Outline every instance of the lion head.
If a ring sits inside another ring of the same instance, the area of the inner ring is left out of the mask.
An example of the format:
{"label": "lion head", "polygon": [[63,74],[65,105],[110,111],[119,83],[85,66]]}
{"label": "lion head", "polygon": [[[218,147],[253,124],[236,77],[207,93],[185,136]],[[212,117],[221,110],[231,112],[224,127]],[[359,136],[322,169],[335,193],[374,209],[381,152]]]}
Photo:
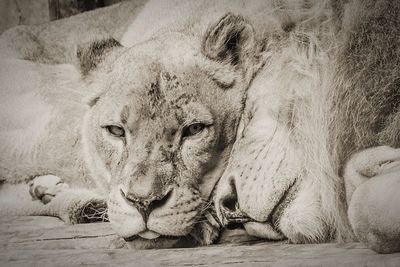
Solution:
{"label": "lion head", "polygon": [[[328,87],[326,83],[331,79],[332,67],[330,59],[336,48],[335,30],[330,17],[330,4],[319,1],[315,5],[296,9],[293,14],[283,11],[272,16],[284,16],[292,23],[290,28],[282,27],[281,37],[269,45],[273,52],[266,65],[258,73],[248,91],[248,95],[239,133],[228,165],[217,186],[215,200],[218,216],[224,225],[235,223],[241,223],[249,234],[268,239],[276,240],[287,239],[295,243],[321,242],[335,238],[339,231],[347,231],[348,227],[342,202],[339,198],[343,189],[341,181],[331,164],[328,149]],[[313,9],[312,15],[299,16]]]}
{"label": "lion head", "polygon": [[[287,19],[292,21],[291,28],[280,40],[270,45],[275,48],[268,63],[257,75],[248,91],[248,95],[242,122],[242,129],[233,148],[229,163],[217,186],[215,201],[218,216],[223,224],[242,223],[249,234],[273,240],[286,239],[295,243],[323,242],[333,240],[355,240],[348,221],[345,188],[343,180],[343,170],[345,163],[354,152],[373,146],[386,145],[399,147],[398,121],[399,93],[399,58],[393,45],[399,33],[398,20],[400,4],[389,1],[369,2],[354,0],[346,4],[327,1],[308,2],[308,6],[298,7],[293,14],[287,13]],[[368,203],[360,202],[360,193],[357,205]],[[284,7],[279,9],[283,13],[287,12]],[[370,218],[376,216],[373,211]],[[359,228],[355,227],[356,235]]]}
{"label": "lion head", "polygon": [[[160,247],[183,246],[191,239],[186,237],[198,229],[198,225],[210,224],[203,213],[210,206],[209,199],[211,192],[225,167],[234,141],[242,110],[245,92],[255,71],[258,59],[256,55],[260,49],[256,44],[252,27],[241,17],[228,14],[206,32],[202,40],[179,33],[168,33],[127,49],[121,48],[106,71],[96,73],[93,86],[103,88],[89,102],[90,108],[85,119],[83,130],[86,161],[96,179],[102,179],[109,188],[108,212],[110,221],[118,234],[130,242],[133,247]],[[212,237],[203,230],[202,236],[195,237],[203,244],[212,242]]]}

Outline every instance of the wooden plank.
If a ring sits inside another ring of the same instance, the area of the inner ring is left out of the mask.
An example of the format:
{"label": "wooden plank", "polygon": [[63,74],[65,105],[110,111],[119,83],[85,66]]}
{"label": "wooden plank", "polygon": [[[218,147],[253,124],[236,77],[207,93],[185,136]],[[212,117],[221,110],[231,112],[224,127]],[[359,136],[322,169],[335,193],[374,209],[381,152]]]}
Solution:
{"label": "wooden plank", "polygon": [[74,238],[89,238],[101,236],[114,236],[115,234],[111,227],[109,223],[93,223],[91,224],[67,225],[58,226],[53,228],[48,228],[40,229],[32,231],[28,229],[26,230],[23,229],[18,231],[13,232],[9,231],[6,235],[10,235],[14,236],[8,242],[20,242],[25,241],[46,240],[63,239]]}
{"label": "wooden plank", "polygon": [[0,237],[0,247],[4,249],[6,248],[25,249],[84,249],[105,248],[115,247],[114,240],[118,240],[109,223],[100,223],[71,225],[67,225],[60,220],[52,217],[28,216],[22,217],[12,217],[1,220]]}
{"label": "wooden plank", "polygon": [[0,219],[0,224],[1,226],[0,231],[0,235],[3,233],[19,231],[20,230],[35,230],[51,228],[61,227],[66,224],[56,217],[40,216],[7,216],[9,217],[4,217]]}
{"label": "wooden plank", "polygon": [[[99,223],[72,225],[67,225],[57,218],[40,216],[23,216],[19,217],[10,217],[1,220],[0,239],[0,248],[45,249],[71,249],[78,248],[82,249],[97,248],[119,248],[124,246],[124,241],[119,239],[115,234],[111,227],[110,223]],[[237,229],[224,232],[220,240],[221,243],[245,243],[258,241],[258,239],[247,235],[244,230]]]}
{"label": "wooden plank", "polygon": [[258,245],[248,246],[215,246],[187,249],[173,249],[138,251],[121,249],[117,250],[32,250],[14,250],[4,249],[0,251],[0,265],[15,266],[34,264],[38,266],[66,266],[89,265],[112,266],[130,265],[139,266],[262,266],[270,265],[283,266],[355,266],[400,266],[400,254],[382,255],[374,253],[358,244],[350,244],[342,245],[330,244],[308,245],[288,245],[263,243]]}
{"label": "wooden plank", "polygon": [[225,235],[225,242],[240,242],[240,245],[236,243],[204,247],[180,249],[142,250],[116,249],[114,248],[124,246],[124,242],[114,234],[109,223],[103,223],[79,225],[66,225],[58,219],[49,217],[35,217],[16,217],[0,218],[0,266],[72,266],[83,265],[118,266],[122,265],[151,266],[245,266],[333,266],[341,265],[362,266],[400,266],[400,253],[385,255],[377,254],[358,243],[338,244],[320,244],[298,245],[288,244],[284,242],[257,242],[240,230],[228,231]]}
{"label": "wooden plank", "polygon": [[81,249],[107,249],[115,247],[112,244],[117,237],[111,236],[99,236],[101,237],[77,238],[60,239],[40,240],[33,240],[22,242],[17,242],[1,243],[0,247],[3,251],[5,249],[12,250],[57,250],[72,249],[76,250]]}

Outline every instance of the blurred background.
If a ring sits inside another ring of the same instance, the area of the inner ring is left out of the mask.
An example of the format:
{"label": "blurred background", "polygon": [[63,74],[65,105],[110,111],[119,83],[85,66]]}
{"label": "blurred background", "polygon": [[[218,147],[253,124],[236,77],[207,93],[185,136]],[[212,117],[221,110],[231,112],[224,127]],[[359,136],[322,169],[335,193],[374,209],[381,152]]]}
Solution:
{"label": "blurred background", "polygon": [[71,16],[80,13],[120,2],[125,0],[0,0],[0,34],[7,29],[17,25],[23,25],[38,24]]}

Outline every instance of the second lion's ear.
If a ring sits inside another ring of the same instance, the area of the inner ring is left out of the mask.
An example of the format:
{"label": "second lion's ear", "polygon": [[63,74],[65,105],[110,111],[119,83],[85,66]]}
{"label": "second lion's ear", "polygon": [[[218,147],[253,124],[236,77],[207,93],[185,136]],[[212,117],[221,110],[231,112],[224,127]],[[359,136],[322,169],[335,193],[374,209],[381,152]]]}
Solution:
{"label": "second lion's ear", "polygon": [[249,60],[252,61],[255,53],[256,53],[256,47],[255,34],[252,25],[241,16],[230,13],[228,13],[218,21],[215,25],[211,26],[205,35],[202,45],[203,54],[209,59],[218,61],[222,63],[227,63],[236,67],[245,67],[241,65],[247,64]]}

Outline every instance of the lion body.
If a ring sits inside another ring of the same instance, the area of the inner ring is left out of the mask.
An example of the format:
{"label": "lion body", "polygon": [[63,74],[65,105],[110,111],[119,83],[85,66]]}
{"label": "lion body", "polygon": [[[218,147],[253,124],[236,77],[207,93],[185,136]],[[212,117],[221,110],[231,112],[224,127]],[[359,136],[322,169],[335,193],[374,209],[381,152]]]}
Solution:
{"label": "lion body", "polygon": [[[76,53],[83,50],[94,40],[114,37],[119,39],[127,24],[139,11],[143,2],[129,2],[76,16],[72,19],[67,19],[40,25],[20,26],[5,31],[0,38],[0,52],[2,59],[0,64],[1,96],[0,158],[1,204],[1,213],[29,215],[46,215],[57,216],[68,222],[76,223],[75,212],[79,212],[76,207],[83,206],[94,200],[103,200],[102,194],[109,189],[96,177],[90,176],[83,157],[81,127],[83,118],[88,109],[84,99],[93,93],[88,85],[90,81],[82,77],[79,58]],[[30,188],[27,183],[36,177],[50,174],[60,177],[72,187],[62,193],[49,204],[45,205],[39,201],[33,201],[29,193]],[[119,14],[116,20],[114,14]]]}
{"label": "lion body", "polygon": [[[72,19],[58,21],[41,25],[29,26],[19,26],[2,33],[0,41],[0,52],[2,57],[0,77],[2,82],[1,93],[1,117],[2,125],[0,129],[1,169],[1,179],[10,182],[26,181],[36,176],[48,173],[58,175],[70,183],[82,186],[87,182],[89,186],[94,184],[93,179],[88,179],[87,170],[84,165],[81,153],[81,121],[87,109],[84,99],[93,93],[87,84],[82,78],[79,66],[79,60],[76,55],[79,48],[94,40],[106,38],[113,36],[118,39],[126,26],[135,16],[140,9],[142,2],[120,4],[94,12],[76,16]],[[118,20],[113,16],[117,13]]]}
{"label": "lion body", "polygon": [[[2,179],[12,182],[26,181],[35,176],[50,173],[64,177],[70,182],[75,180],[79,181],[79,177],[83,177],[82,168],[82,159],[79,152],[80,136],[79,118],[83,116],[85,109],[81,99],[84,94],[83,84],[80,80],[80,72],[70,64],[52,66],[29,62],[22,60],[5,59],[4,63],[8,65],[1,74],[1,79],[8,88],[2,87],[1,97],[2,107],[1,152],[1,159]],[[15,81],[23,81],[16,86]],[[40,90],[32,90],[32,88],[40,88]]]}

